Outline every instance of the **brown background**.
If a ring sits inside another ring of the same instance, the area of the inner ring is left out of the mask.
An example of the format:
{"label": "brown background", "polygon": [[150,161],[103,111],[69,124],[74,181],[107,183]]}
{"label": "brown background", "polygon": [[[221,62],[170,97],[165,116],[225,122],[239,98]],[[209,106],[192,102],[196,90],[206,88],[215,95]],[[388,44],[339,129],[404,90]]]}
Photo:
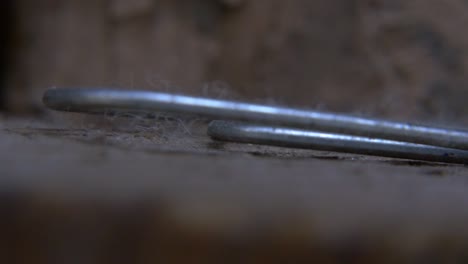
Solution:
{"label": "brown background", "polygon": [[466,165],[446,164],[319,151],[219,142],[206,137],[206,124],[191,125],[183,121],[101,117],[80,119],[78,114],[60,113],[51,116],[41,103],[42,92],[53,86],[107,86],[177,92],[209,96],[252,100],[377,116],[463,125],[468,123],[467,88],[468,38],[464,33],[468,20],[468,2],[464,0],[107,0],[85,1],[81,0],[0,1],[0,71],[1,75],[0,130],[0,263],[315,263],[468,263],[468,169]]}
{"label": "brown background", "polygon": [[40,99],[44,90],[53,86],[109,86],[170,91],[205,95],[267,100],[277,103],[338,111],[365,113],[408,119],[413,118],[433,120],[444,122],[457,121],[466,118],[468,39],[463,32],[468,21],[466,1],[458,0],[344,0],[322,1],[298,0],[200,0],[196,1],[170,0],[153,1],[149,0],[100,0],[94,1],[60,0],[29,1],[11,1],[10,15],[9,23],[1,23],[9,32],[7,54],[4,106],[13,111],[28,111],[32,106],[41,107]]}

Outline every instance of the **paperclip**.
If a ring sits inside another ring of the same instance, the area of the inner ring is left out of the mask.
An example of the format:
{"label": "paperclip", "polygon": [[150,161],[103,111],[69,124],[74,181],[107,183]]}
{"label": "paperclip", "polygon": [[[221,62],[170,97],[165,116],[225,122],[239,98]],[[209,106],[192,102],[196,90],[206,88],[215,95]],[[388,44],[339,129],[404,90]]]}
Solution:
{"label": "paperclip", "polygon": [[408,159],[449,163],[468,164],[468,151],[412,143],[381,139],[329,133],[300,129],[251,124],[247,123],[227,121],[212,121],[208,127],[208,135],[216,140],[245,143],[279,146],[284,147],[310,149],[317,150],[360,154],[404,159]]}
{"label": "paperclip", "polygon": [[148,91],[131,91],[112,89],[89,89],[72,88],[68,89],[51,89],[45,92],[43,99],[44,104],[50,108],[63,111],[98,113],[110,113],[114,111],[139,112],[167,112],[183,114],[200,115],[213,119],[247,121],[264,124],[281,125],[296,128],[310,129],[325,132],[399,141],[444,147],[468,150],[468,131],[456,130],[440,127],[435,127],[404,123],[332,113],[243,102],[214,99]]}

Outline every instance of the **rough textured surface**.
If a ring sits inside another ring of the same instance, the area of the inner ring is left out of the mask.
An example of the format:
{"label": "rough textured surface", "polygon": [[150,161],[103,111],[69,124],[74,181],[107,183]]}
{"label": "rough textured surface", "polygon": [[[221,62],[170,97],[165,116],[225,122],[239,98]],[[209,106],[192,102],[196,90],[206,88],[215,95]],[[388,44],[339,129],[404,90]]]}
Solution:
{"label": "rough textured surface", "polygon": [[466,116],[467,78],[467,39],[460,31],[466,24],[466,2],[462,0],[427,0],[395,1],[383,0],[285,1],[277,0],[237,1],[217,0],[179,1],[165,0],[161,1],[141,0],[128,2],[119,0],[85,2],[75,0],[71,1],[43,1],[32,4],[28,1],[15,1],[15,35],[9,71],[8,102],[12,110],[21,110],[32,104],[39,105],[40,94],[49,86],[111,86],[178,91],[201,94],[204,89],[222,91],[229,85],[231,92],[245,98],[269,98],[282,103],[344,111],[357,111],[395,117],[433,119],[456,121]]}
{"label": "rough textured surface", "polygon": [[203,123],[191,128],[189,134],[169,122],[165,123],[166,131],[157,130],[157,124],[124,130],[127,121],[112,122],[113,126],[99,124],[100,128],[64,127],[61,123],[3,118],[0,124],[0,185],[2,198],[0,227],[2,235],[0,257],[3,262],[24,261],[39,263],[63,262],[92,263],[113,263],[117,260],[136,263],[152,263],[165,260],[174,263],[216,263],[230,261],[244,263],[295,261],[308,263],[312,260],[330,263],[339,263],[353,261],[364,263],[419,263],[452,261],[464,263],[468,244],[468,169],[463,166],[418,162],[303,150],[214,142],[204,136]]}
{"label": "rough textured surface", "polygon": [[[43,115],[50,120],[0,118],[0,263],[227,263],[317,262],[322,263],[466,263],[468,259],[468,167],[302,150],[215,142],[204,136],[204,122],[168,121],[161,122],[103,117],[84,118],[78,115]],[[290,0],[161,0],[31,1],[3,1],[1,32],[6,41],[0,46],[3,106],[14,113],[32,113],[31,109],[44,109],[40,101],[43,91],[52,86],[112,86],[147,89],[215,96],[269,100],[283,104],[409,119],[425,119],[445,123],[467,124],[467,38],[462,32],[467,23],[466,0]]]}

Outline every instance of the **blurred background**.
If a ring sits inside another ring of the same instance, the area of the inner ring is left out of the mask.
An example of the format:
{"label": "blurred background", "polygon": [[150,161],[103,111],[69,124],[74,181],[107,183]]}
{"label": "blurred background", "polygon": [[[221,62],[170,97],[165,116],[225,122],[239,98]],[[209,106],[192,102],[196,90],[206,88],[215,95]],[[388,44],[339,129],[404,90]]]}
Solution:
{"label": "blurred background", "polygon": [[464,0],[336,0],[330,1],[290,0],[103,0],[89,1],[69,0],[15,1],[7,0],[1,2],[1,109],[16,113],[26,113],[42,109],[40,99],[44,90],[54,86],[106,86],[179,92],[192,94],[264,100],[282,104],[403,119],[419,119],[446,122],[465,120],[468,112],[465,101],[467,97],[468,36],[462,34],[464,26],[468,24],[467,5]]}
{"label": "blurred background", "polygon": [[415,120],[468,127],[468,35],[464,34],[468,19],[468,0],[50,0],[1,0],[0,6],[0,263],[300,263],[381,263],[468,263],[468,179],[467,166],[430,163],[357,155],[219,142],[209,139],[205,133],[177,133],[184,121],[146,121],[128,118],[123,125],[110,117],[91,129],[75,115],[68,113],[53,115],[41,104],[42,93],[52,87],[110,87],[153,90],[222,98],[255,101],[403,120]]}

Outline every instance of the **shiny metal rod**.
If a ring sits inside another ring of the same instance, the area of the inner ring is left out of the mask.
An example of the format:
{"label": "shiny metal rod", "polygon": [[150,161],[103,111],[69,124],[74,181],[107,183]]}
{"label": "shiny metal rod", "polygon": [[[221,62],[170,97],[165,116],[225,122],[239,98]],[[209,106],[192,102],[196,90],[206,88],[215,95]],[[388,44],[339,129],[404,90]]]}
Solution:
{"label": "shiny metal rod", "polygon": [[297,148],[301,148],[328,151],[351,153],[396,158],[462,164],[468,164],[468,151],[418,144],[388,140],[328,133],[283,127],[277,127],[236,122],[226,121],[212,121],[208,127],[208,133],[214,140],[270,145]]}
{"label": "shiny metal rod", "polygon": [[375,138],[379,138],[468,150],[468,132],[464,131],[402,123],[331,113],[248,103],[187,96],[147,91],[130,91],[110,89],[86,89],[74,88],[72,89],[51,89],[45,92],[43,99],[44,105],[56,110],[78,112],[109,113],[113,111],[121,112],[144,111],[170,112],[177,113],[203,115],[214,119],[237,120],[249,121],[317,130],[342,134],[347,134]]}

